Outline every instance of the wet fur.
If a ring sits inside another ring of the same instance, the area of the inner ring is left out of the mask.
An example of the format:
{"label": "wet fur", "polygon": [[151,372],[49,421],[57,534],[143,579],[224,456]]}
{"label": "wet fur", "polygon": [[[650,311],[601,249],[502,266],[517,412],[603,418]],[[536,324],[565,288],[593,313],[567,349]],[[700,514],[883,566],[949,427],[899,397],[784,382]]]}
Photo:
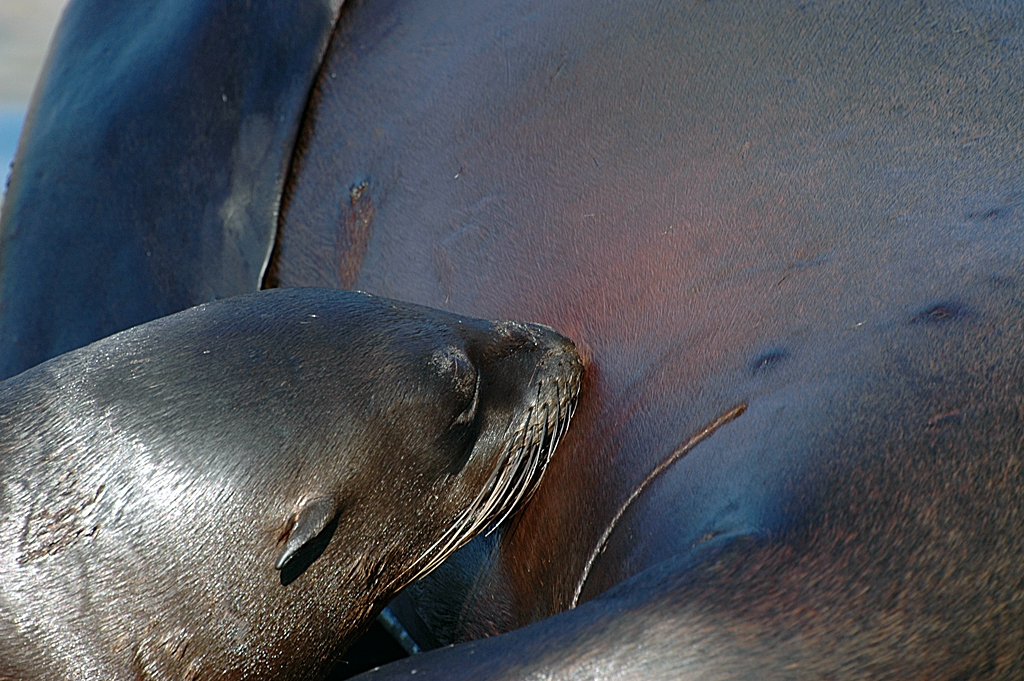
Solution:
{"label": "wet fur", "polygon": [[[0,386],[0,566],[0,678],[202,679],[226,676],[317,679],[399,589],[515,508],[534,488],[570,417],[579,387],[581,365],[570,343],[543,327],[460,318],[359,293],[290,289],[211,303],[119,334],[31,369]],[[537,411],[550,415],[547,425],[529,416]]]}

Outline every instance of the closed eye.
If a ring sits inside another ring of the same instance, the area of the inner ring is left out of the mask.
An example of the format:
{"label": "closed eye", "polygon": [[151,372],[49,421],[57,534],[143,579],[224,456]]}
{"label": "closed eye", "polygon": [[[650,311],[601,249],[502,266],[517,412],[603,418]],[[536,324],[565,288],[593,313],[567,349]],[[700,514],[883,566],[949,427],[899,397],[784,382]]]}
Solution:
{"label": "closed eye", "polygon": [[468,424],[473,422],[476,416],[479,400],[481,379],[479,372],[476,375],[476,382],[473,397],[469,406],[452,422],[452,427]]}

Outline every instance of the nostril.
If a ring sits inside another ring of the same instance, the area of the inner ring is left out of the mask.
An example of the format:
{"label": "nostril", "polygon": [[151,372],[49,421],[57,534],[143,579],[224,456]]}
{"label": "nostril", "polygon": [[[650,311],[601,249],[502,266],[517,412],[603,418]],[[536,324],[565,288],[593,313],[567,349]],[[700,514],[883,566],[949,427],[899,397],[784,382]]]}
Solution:
{"label": "nostril", "polygon": [[528,326],[517,322],[509,321],[502,321],[495,323],[495,330],[503,339],[504,343],[509,349],[513,351],[528,345],[537,345],[534,334]]}

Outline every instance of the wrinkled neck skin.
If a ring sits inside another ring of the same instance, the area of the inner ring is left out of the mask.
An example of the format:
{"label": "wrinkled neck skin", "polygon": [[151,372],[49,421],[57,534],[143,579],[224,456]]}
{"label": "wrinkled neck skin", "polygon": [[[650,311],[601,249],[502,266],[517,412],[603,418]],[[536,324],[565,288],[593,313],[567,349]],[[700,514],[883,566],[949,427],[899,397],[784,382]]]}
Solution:
{"label": "wrinkled neck skin", "polygon": [[[968,416],[1009,411],[1010,378],[993,389],[981,366],[1003,366],[1014,377],[1021,315],[1015,298],[1024,284],[1019,233],[1021,114],[1009,95],[1021,86],[1016,24],[987,9],[960,10],[938,3],[861,8],[769,3],[486,3],[452,0],[442,8],[409,2],[347,4],[319,78],[290,178],[267,286],[346,286],[473,315],[531,320],[552,326],[577,341],[589,367],[575,420],[530,505],[498,534],[464,551],[416,591],[421,613],[442,612],[438,642],[503,632],[555,614],[659,563],[685,563],[709,541],[726,546],[738,538],[811,542],[827,517],[849,516],[849,507],[830,507],[835,481],[865,467],[866,526],[843,530],[870,536],[872,516],[885,520],[882,537],[915,545],[929,532],[889,522],[900,487],[871,480],[921,480],[924,455],[957,461],[944,434],[969,430],[983,453],[995,451],[991,422]],[[742,405],[747,409],[698,443],[622,509],[650,472],[717,419]],[[586,563],[615,523],[585,580]],[[980,499],[994,505],[1005,490]]]}

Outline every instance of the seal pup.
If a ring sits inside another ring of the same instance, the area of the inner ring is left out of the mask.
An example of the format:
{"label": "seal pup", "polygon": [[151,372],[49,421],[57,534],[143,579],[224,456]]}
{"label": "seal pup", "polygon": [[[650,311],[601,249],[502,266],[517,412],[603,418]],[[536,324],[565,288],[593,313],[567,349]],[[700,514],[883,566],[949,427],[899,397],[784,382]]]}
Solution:
{"label": "seal pup", "polygon": [[537,486],[552,451],[567,428],[581,384],[582,365],[571,341],[543,326],[472,319],[359,293],[308,289],[270,291],[206,304],[120,333],[25,371],[0,387],[0,678],[65,679],[318,678],[401,587],[430,570],[474,535],[510,514]]}

